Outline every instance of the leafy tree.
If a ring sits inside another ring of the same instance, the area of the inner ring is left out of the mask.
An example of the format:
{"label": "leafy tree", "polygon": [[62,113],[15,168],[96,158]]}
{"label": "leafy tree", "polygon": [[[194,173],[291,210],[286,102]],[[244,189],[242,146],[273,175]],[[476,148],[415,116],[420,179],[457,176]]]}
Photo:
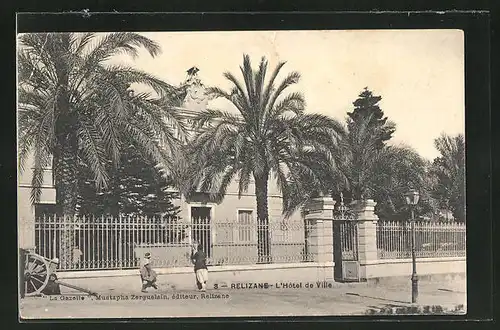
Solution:
{"label": "leafy tree", "polygon": [[160,220],[177,216],[179,212],[179,207],[173,205],[172,200],[178,197],[178,193],[169,190],[174,184],[171,180],[167,180],[153,163],[143,156],[132,143],[123,149],[120,165],[117,170],[111,169],[114,179],[105,191],[98,191],[92,181],[88,179],[89,168],[83,167],[81,171],[83,175],[80,181],[79,208],[79,214],[123,216],[144,216]]}
{"label": "leafy tree", "polygon": [[427,162],[414,150],[406,146],[387,146],[379,154],[375,162],[373,170],[374,171],[372,183],[373,191],[373,196],[377,203],[376,212],[380,219],[393,221],[397,220],[408,219],[410,215],[408,207],[405,201],[404,195],[411,188],[416,189],[420,194],[420,200],[416,207],[416,215],[420,217],[432,217],[436,211],[435,202],[431,195]]}
{"label": "leafy tree", "polygon": [[230,71],[223,74],[233,86],[229,93],[219,88],[211,88],[207,91],[214,96],[226,99],[238,110],[239,116],[220,110],[208,110],[200,114],[196,120],[200,132],[192,145],[196,150],[196,165],[191,171],[197,174],[198,180],[197,188],[203,191],[209,191],[221,199],[227,188],[235,177],[239,178],[238,189],[239,195],[248,190],[252,176],[255,184],[258,224],[259,222],[258,241],[260,262],[269,261],[270,249],[267,225],[269,221],[268,202],[268,187],[270,179],[274,178],[282,192],[284,201],[284,214],[292,193],[301,189],[301,178],[306,177],[313,182],[319,183],[322,168],[314,165],[317,159],[327,159],[323,163],[330,174],[337,171],[335,160],[339,152],[339,143],[345,132],[343,126],[338,122],[328,117],[316,114],[304,114],[305,103],[302,94],[298,92],[285,94],[288,88],[298,83],[300,76],[299,72],[292,72],[279,83],[275,80],[285,63],[280,63],[272,73],[267,85],[265,81],[268,63],[263,57],[257,71],[252,70],[250,56],[244,55],[243,64],[240,68],[243,78],[241,83]]}
{"label": "leafy tree", "polygon": [[[146,73],[129,67],[110,65],[107,61],[115,55],[124,53],[136,57],[140,48],[144,48],[152,57],[160,53],[160,48],[154,41],[135,33],[111,33],[100,37],[93,33],[31,33],[20,35],[18,105],[19,135],[19,158],[22,171],[25,160],[30,152],[34,153],[32,202],[39,200],[44,168],[49,165],[51,155],[56,194],[57,213],[61,215],[72,216],[76,210],[78,190],[78,163],[82,162],[87,165],[98,189],[106,188],[109,183],[108,162],[117,167],[124,135],[132,139],[140,150],[156,163],[169,167],[171,155],[175,152],[177,142],[173,130],[183,131],[183,127],[168,107],[169,99],[174,93],[172,86]],[[132,83],[150,86],[160,98],[145,94],[132,95],[126,90]],[[163,148],[159,148],[159,141],[163,143]]]}
{"label": "leafy tree", "polygon": [[[187,228],[180,225],[172,226],[178,224],[180,207],[173,204],[172,200],[178,197],[178,193],[168,189],[173,186],[173,181],[166,179],[160,170],[138,151],[134,145],[131,144],[123,150],[119,168],[110,170],[114,178],[106,191],[97,191],[93,182],[88,179],[89,169],[82,164],[82,178],[79,182],[79,213],[83,215],[99,216],[113,216],[115,220],[120,216],[126,217],[131,221],[135,221],[144,216],[149,223],[155,223],[165,225],[164,231],[154,231],[154,235],[141,238],[150,240],[150,243],[158,243],[179,242],[187,236]],[[123,236],[137,235],[137,233],[124,228]],[[93,220],[92,216],[89,221]]]}
{"label": "leafy tree", "polygon": [[455,219],[460,222],[466,222],[465,212],[466,208],[465,203],[465,140],[463,135],[451,136],[444,134],[435,140],[435,146],[441,155],[434,160],[431,173],[435,176],[436,182],[433,191],[433,195],[440,202],[440,207],[446,210],[451,210]]}

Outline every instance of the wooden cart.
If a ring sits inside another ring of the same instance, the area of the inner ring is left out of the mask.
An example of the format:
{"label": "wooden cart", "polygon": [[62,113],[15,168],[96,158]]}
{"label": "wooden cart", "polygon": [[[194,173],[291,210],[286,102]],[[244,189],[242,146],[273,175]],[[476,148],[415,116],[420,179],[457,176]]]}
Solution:
{"label": "wooden cart", "polygon": [[[41,295],[43,290],[44,290],[49,282],[51,275],[55,274],[55,270],[58,265],[56,261],[46,258],[31,251],[23,249],[21,249],[22,256],[21,257],[21,282],[20,280],[22,296],[34,296]],[[98,294],[90,290],[66,283],[57,279],[53,281],[61,286],[62,286],[71,288],[97,297]]]}

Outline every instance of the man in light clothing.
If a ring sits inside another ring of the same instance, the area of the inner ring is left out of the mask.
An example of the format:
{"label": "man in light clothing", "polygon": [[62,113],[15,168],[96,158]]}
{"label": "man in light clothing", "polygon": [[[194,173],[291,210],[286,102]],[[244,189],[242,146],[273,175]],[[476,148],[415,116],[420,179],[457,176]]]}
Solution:
{"label": "man in light clothing", "polygon": [[196,281],[198,289],[202,291],[206,291],[206,286],[208,278],[208,271],[206,263],[206,256],[204,252],[203,253],[203,248],[201,244],[198,244],[196,252],[192,251],[191,259],[194,265],[194,269],[196,276]]}
{"label": "man in light clothing", "polygon": [[81,258],[83,254],[82,252],[77,245],[73,247],[72,254],[72,259],[74,268],[76,269],[80,268],[80,266]]}

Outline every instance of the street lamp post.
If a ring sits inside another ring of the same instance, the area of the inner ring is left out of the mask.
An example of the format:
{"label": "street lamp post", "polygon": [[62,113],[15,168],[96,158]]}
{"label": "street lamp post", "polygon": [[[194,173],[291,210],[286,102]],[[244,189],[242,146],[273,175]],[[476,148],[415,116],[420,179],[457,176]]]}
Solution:
{"label": "street lamp post", "polygon": [[412,286],[412,303],[416,303],[418,298],[418,278],[416,268],[415,240],[415,225],[414,208],[417,204],[419,200],[419,193],[415,190],[411,189],[408,193],[405,194],[406,203],[410,207],[411,211],[411,218],[410,222],[411,226],[411,241],[412,263],[412,274],[411,278]]}

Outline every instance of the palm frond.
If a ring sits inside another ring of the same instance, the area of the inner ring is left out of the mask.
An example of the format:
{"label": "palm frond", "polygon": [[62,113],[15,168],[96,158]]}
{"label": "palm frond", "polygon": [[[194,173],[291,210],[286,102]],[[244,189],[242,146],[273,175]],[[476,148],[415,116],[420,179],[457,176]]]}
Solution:
{"label": "palm frond", "polygon": [[120,121],[120,119],[116,118],[114,114],[101,108],[97,108],[93,120],[94,125],[99,129],[102,141],[103,141],[104,147],[115,168],[119,167],[120,159],[121,142],[120,133],[116,126],[116,122]]}
{"label": "palm frond", "polygon": [[[171,171],[174,164],[172,158],[167,155],[165,150],[160,147],[151,131],[149,131],[146,125],[135,118],[131,118],[127,121],[122,123],[118,123],[118,126],[123,134],[127,134],[140,148],[144,153],[153,163],[161,165],[166,171]],[[168,172],[164,174],[168,176]]]}
{"label": "palm frond", "polygon": [[225,91],[218,87],[212,86],[205,88],[205,92],[208,93],[206,94],[213,98],[224,98],[230,101],[231,99],[231,94],[226,93]]}
{"label": "palm frond", "polygon": [[[247,93],[247,92],[243,87],[243,86],[233,74],[229,72],[225,72],[224,77],[232,83],[236,88],[238,92],[236,95],[240,97],[240,101],[243,105],[243,107],[237,107],[240,112],[242,116],[247,117],[249,116],[250,106],[251,108],[251,103],[249,97],[250,97]],[[230,95],[230,101],[231,99],[232,95],[231,97]]]}
{"label": "palm frond", "polygon": [[272,113],[270,116],[271,118],[277,115],[281,115],[285,112],[288,111],[292,112],[297,115],[303,114],[305,107],[305,100],[302,94],[298,92],[295,92],[288,95],[275,105],[274,109],[272,109]]}
{"label": "palm frond", "polygon": [[251,168],[250,163],[247,159],[248,158],[248,154],[244,154],[245,159],[242,163],[242,167],[241,167],[238,185],[238,197],[241,198],[242,194],[247,191],[250,183],[251,172],[252,172]]}
{"label": "palm frond", "polygon": [[169,97],[175,92],[176,88],[160,79],[146,72],[132,68],[128,67],[116,66],[109,66],[105,69],[111,77],[116,77],[118,83],[126,85],[141,84],[147,86],[151,88],[161,97]]}
{"label": "palm frond", "polygon": [[134,99],[132,100],[139,111],[136,114],[137,119],[142,121],[153,131],[156,138],[161,146],[171,152],[178,147],[179,143],[174,130],[177,127],[170,127],[162,120],[164,119],[162,109],[155,103],[147,99]]}
{"label": "palm frond", "polygon": [[260,62],[259,69],[255,76],[255,89],[256,101],[259,108],[262,108],[262,103],[264,96],[264,90],[265,78],[266,76],[268,63],[265,57],[262,57]]}
{"label": "palm frond", "polygon": [[296,72],[292,72],[288,74],[288,75],[278,86],[270,98],[268,104],[267,102],[266,112],[269,112],[275,105],[275,103],[278,98],[286,89],[294,84],[298,83],[300,79],[300,73]]}
{"label": "palm frond", "polygon": [[84,51],[89,44],[97,37],[96,33],[73,33],[72,36],[72,44],[71,42],[73,53],[80,56],[81,56]]}
{"label": "palm frond", "polygon": [[263,108],[267,106],[269,102],[271,96],[274,91],[275,88],[274,83],[279,73],[283,67],[286,63],[287,62],[280,62],[275,68],[267,85],[263,94],[263,96],[261,104],[261,108]]}
{"label": "palm frond", "polygon": [[[95,47],[86,47],[91,48],[86,54],[82,54],[81,64],[77,69],[75,75],[77,78],[75,79],[74,88],[78,90],[83,83],[93,75],[102,71],[102,63],[112,57],[121,53],[136,57],[139,49],[143,48],[153,57],[159,54],[161,50],[157,43],[139,34],[138,33],[110,33],[100,39]],[[142,80],[144,83],[149,84],[154,88],[166,84],[153,79],[146,74],[133,69],[122,68],[124,79],[134,80],[137,79]],[[117,72],[120,69],[114,66],[114,68]],[[134,71],[140,72],[134,76]],[[160,87],[157,92],[161,90]]]}
{"label": "palm frond", "polygon": [[18,162],[19,166],[20,174],[24,173],[25,169],[25,164],[28,157],[33,148],[35,139],[35,125],[25,130],[21,135],[18,140],[18,145],[17,149],[18,155]]}
{"label": "palm frond", "polygon": [[250,105],[255,105],[256,103],[255,86],[254,77],[254,73],[251,64],[250,56],[246,54],[245,53],[243,60],[243,66],[240,66],[240,70],[244,79],[245,84],[249,102]]}
{"label": "palm frond", "polygon": [[40,129],[35,136],[34,143],[34,157],[32,175],[31,188],[31,192],[30,199],[32,204],[38,203],[40,201],[41,193],[44,181],[44,173],[47,168],[49,164],[50,158],[50,153],[48,149],[45,141],[45,137],[41,134],[42,132]]}
{"label": "palm frond", "polygon": [[104,61],[115,55],[122,53],[129,55],[135,58],[138,56],[138,49],[143,48],[148,52],[150,56],[155,57],[160,54],[161,50],[160,46],[154,41],[137,33],[129,32],[121,32],[117,33],[110,33],[101,38],[96,46],[85,57],[87,61],[95,63]]}
{"label": "palm frond", "polygon": [[20,52],[28,55],[24,58],[33,64],[33,67],[37,67],[43,70],[48,78],[50,77],[51,81],[56,81],[56,64],[60,63],[61,59],[55,51],[57,50],[57,36],[53,33],[29,33],[20,35],[19,40],[20,44],[23,48]]}
{"label": "palm frond", "polygon": [[80,141],[83,158],[90,167],[94,176],[94,179],[97,189],[107,189],[109,177],[106,168],[107,159],[105,151],[104,144],[97,128],[83,116],[79,116],[79,126],[76,135]]}
{"label": "palm frond", "polygon": [[198,114],[194,119],[195,125],[196,128],[200,129],[206,126],[211,123],[221,123],[225,125],[234,125],[235,127],[242,122],[241,118],[230,113],[229,112],[217,109],[208,109]]}
{"label": "palm frond", "polygon": [[18,55],[18,81],[20,85],[27,84],[32,88],[30,89],[38,90],[42,92],[46,90],[50,90],[55,83],[55,78],[52,72],[49,71],[45,66],[41,65],[37,58],[32,55],[29,51],[25,50],[21,50]]}

